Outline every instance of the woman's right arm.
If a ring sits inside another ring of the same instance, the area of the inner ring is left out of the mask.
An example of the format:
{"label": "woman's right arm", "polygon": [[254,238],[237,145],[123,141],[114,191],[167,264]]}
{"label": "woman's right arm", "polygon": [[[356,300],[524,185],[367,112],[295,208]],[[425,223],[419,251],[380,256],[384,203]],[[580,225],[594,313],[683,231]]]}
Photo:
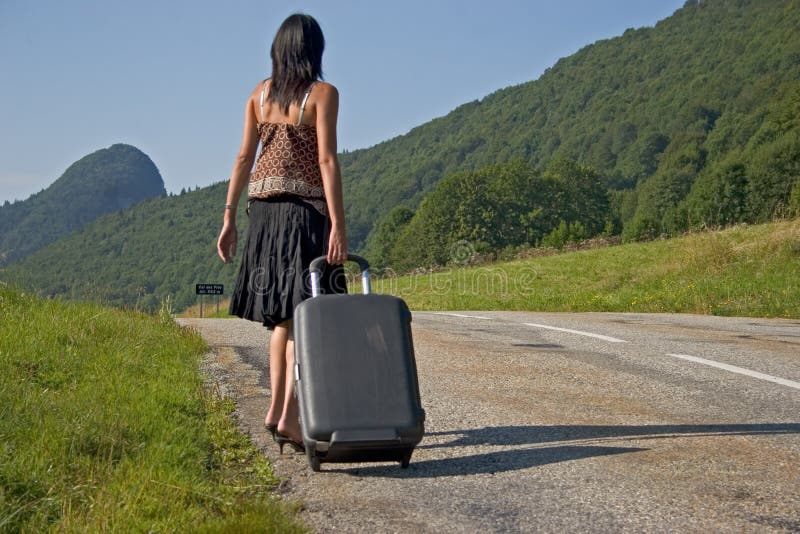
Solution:
{"label": "woman's right arm", "polygon": [[[223,227],[218,238],[217,247],[218,254],[224,262],[229,263],[235,254],[238,235],[236,227],[236,212],[241,194],[248,181],[250,172],[254,163],[259,140],[257,131],[254,98],[251,94],[246,105],[242,140],[239,152],[236,157],[228,188],[223,221]],[[254,90],[254,94],[260,90],[260,85]]]}

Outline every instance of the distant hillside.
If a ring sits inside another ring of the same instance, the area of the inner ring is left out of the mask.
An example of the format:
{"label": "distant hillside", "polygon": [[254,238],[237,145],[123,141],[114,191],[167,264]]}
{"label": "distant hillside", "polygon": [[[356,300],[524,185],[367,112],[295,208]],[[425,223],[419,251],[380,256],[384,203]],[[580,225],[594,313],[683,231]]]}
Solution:
{"label": "distant hillside", "polygon": [[148,156],[133,146],[122,144],[115,144],[108,148],[99,150],[82,158],[74,163],[49,187],[25,200],[12,203],[6,202],[0,209],[0,265],[20,259],[105,214],[125,208],[145,199],[166,195],[162,178],[157,168]]}
{"label": "distant hillside", "polygon": [[[404,270],[444,263],[468,263],[474,253],[487,257],[499,250],[505,257],[532,245],[555,245],[604,233],[630,240],[740,222],[759,222],[800,212],[800,23],[798,4],[781,0],[693,1],[653,28],[626,31],[624,35],[591,45],[560,61],[536,81],[504,89],[378,146],[341,155],[350,246],[367,252],[376,265]],[[153,309],[170,294],[177,309],[195,302],[194,283],[204,282],[233,284],[236,266],[222,264],[215,255],[215,242],[221,223],[225,183],[183,195],[156,199],[102,218],[7,269],[3,279],[22,280],[49,295],[99,298],[109,303]],[[245,235],[246,217],[240,209],[240,238]]]}
{"label": "distant hillside", "polygon": [[[712,195],[720,195],[720,203],[738,202],[730,216],[723,211],[720,222],[735,222],[735,218],[766,221],[785,202],[799,176],[796,153],[800,153],[800,30],[800,11],[796,2],[781,0],[694,0],[652,28],[630,29],[619,37],[595,43],[559,61],[535,81],[503,89],[377,146],[341,155],[351,244],[362,248],[370,231],[398,204],[414,211],[429,191],[444,177],[520,158],[542,171],[553,158],[567,158],[599,170],[608,189],[623,191],[614,195],[614,208],[620,224],[630,226],[632,233],[656,233],[686,223],[686,214],[677,209],[701,176],[708,175],[696,199],[708,204]],[[721,183],[731,166],[755,161],[758,168],[746,169],[747,176],[735,176],[733,188]],[[763,167],[775,155],[783,159],[770,169]],[[747,206],[737,195],[753,197]]]}
{"label": "distant hillside", "polygon": [[[74,233],[12,265],[2,275],[2,279],[34,289],[43,295],[94,300],[117,306],[135,307],[149,311],[157,310],[162,300],[169,296],[177,310],[195,303],[195,283],[224,283],[226,292],[231,289],[238,264],[224,264],[216,254],[216,239],[221,228],[227,184],[219,183],[208,187],[176,196],[156,198],[100,218]],[[240,243],[236,260],[240,259],[248,219],[243,205],[239,211],[239,226]]]}

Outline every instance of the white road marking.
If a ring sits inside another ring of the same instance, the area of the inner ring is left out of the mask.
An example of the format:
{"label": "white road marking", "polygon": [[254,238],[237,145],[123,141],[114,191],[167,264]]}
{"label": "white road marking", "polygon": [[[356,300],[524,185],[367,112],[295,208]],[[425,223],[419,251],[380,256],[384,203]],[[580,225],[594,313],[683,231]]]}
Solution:
{"label": "white road marking", "polygon": [[600,334],[557,327],[535,323],[522,323],[522,324],[533,327],[565,332],[598,339],[615,343],[625,343],[628,341]]}
{"label": "white road marking", "polygon": [[666,354],[669,356],[693,362],[702,364],[759,379],[787,386],[796,389],[800,389],[800,382],[785,379],[739,367],[693,356],[681,354]]}
{"label": "white road marking", "polygon": [[452,313],[437,312],[438,315],[442,315],[463,318],[470,318],[486,320],[493,320],[492,318],[488,317],[469,315],[460,314]]}
{"label": "white road marking", "polygon": [[[534,323],[515,323],[528,326],[564,332],[570,333],[616,343],[627,343],[627,341],[609,336],[584,331],[569,329]],[[433,312],[437,315],[452,316],[452,317],[467,318],[487,320],[496,320],[491,317],[478,316],[463,314],[443,312]]]}

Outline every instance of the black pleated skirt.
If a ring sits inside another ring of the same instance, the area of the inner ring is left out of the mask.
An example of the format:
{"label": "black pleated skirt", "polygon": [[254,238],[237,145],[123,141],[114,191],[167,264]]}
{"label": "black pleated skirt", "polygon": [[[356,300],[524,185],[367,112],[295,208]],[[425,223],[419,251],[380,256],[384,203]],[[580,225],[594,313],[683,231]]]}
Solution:
{"label": "black pleated skirt", "polygon": [[[250,203],[248,232],[242,256],[242,261],[232,295],[229,311],[231,315],[259,322],[271,329],[287,320],[292,319],[295,307],[301,302],[311,296],[308,268],[312,259],[327,254],[330,220],[310,204],[298,198],[287,195],[265,199],[252,199]],[[346,293],[346,284],[343,267],[339,266],[327,266],[321,278],[321,293]]]}

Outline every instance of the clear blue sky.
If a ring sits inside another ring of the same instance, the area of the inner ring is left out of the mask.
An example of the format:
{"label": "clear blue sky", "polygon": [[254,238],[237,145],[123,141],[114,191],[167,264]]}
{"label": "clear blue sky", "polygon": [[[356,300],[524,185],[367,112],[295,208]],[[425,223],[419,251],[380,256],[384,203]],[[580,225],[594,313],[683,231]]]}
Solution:
{"label": "clear blue sky", "polygon": [[339,149],[365,148],[404,133],[467,102],[480,98],[498,89],[538,78],[548,66],[597,40],[617,36],[632,27],[652,26],[681,7],[685,0],[466,0],[342,1],[234,0],[229,2],[150,0],[0,0],[0,201],[26,198],[56,180],[72,162],[91,152],[121,142],[134,145],[148,154],[159,168],[169,192],[227,179],[239,144],[245,99],[257,82],[269,75],[269,46],[278,26],[287,15],[300,10],[318,18],[328,44],[322,61],[326,79],[340,89]]}

